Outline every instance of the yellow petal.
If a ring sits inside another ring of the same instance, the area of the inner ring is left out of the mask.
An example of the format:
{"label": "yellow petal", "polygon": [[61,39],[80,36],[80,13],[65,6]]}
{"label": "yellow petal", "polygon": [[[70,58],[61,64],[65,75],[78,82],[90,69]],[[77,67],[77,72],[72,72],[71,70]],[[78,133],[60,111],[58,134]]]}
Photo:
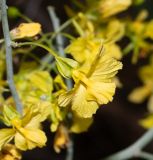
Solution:
{"label": "yellow petal", "polygon": [[144,119],[143,118],[140,122],[140,125],[144,126],[143,127],[148,129],[153,127],[153,115],[152,114],[150,115]]}
{"label": "yellow petal", "polygon": [[66,48],[65,52],[70,53],[76,61],[80,62],[81,63],[88,59],[88,60],[93,59],[93,58],[96,54],[97,53],[98,53],[100,45],[101,45],[100,41],[97,40],[92,37],[94,36],[88,36],[86,37],[80,37],[72,41],[70,45]]}
{"label": "yellow petal", "polygon": [[38,23],[24,23],[20,24],[17,28],[13,29],[10,33],[11,33],[11,37],[14,39],[18,39],[28,37],[32,37],[40,33],[41,31],[41,25]]}
{"label": "yellow petal", "polygon": [[25,111],[25,115],[22,120],[22,125],[27,128],[39,128],[40,124],[40,122],[41,122],[47,119],[47,118],[51,112],[51,103],[43,101],[41,102],[39,102],[39,103],[32,106],[28,106]]}
{"label": "yellow petal", "polygon": [[87,98],[90,102],[90,100],[94,100],[100,104],[106,104],[110,101],[112,101],[114,93],[115,93],[115,87],[116,89],[115,83],[106,83],[98,82],[95,82],[91,83],[90,87],[88,86],[87,90],[88,96],[87,94]]}
{"label": "yellow petal", "polygon": [[53,103],[51,107],[51,111],[50,116],[49,116],[51,120],[51,124],[50,128],[52,132],[55,132],[56,131],[58,126],[63,119],[65,117],[63,113],[60,109],[60,108],[56,102],[54,103]]}
{"label": "yellow petal", "polygon": [[5,160],[19,160],[13,157],[11,157],[13,156],[8,154],[6,155],[1,155],[0,153],[0,159]]}
{"label": "yellow petal", "polygon": [[87,101],[86,97],[87,95],[86,88],[82,85],[80,85],[77,91],[74,96],[72,103],[72,110],[74,110],[78,115],[78,116],[86,118],[92,117],[93,114],[95,114],[98,108],[98,104],[94,101]]}
{"label": "yellow petal", "polygon": [[69,91],[69,92],[64,93],[60,95],[58,99],[58,103],[60,107],[64,107],[68,106],[71,102],[74,96],[74,92],[73,91]]}
{"label": "yellow petal", "polygon": [[101,0],[99,6],[100,4],[100,11],[103,18],[107,18],[111,16],[116,14],[125,10],[132,4],[132,0]]}
{"label": "yellow petal", "polygon": [[105,44],[106,53],[104,54],[107,54],[116,59],[119,60],[122,58],[122,54],[121,50],[119,46],[115,44],[107,44],[106,46]]}
{"label": "yellow petal", "polygon": [[15,133],[15,130],[13,129],[1,129],[0,132],[0,151],[2,149],[3,145],[9,142],[10,141],[12,141],[10,140],[14,137]]}
{"label": "yellow petal", "polygon": [[149,37],[149,38],[153,39],[153,20],[151,20],[146,26],[146,32],[144,33],[145,37]]}
{"label": "yellow petal", "polygon": [[149,89],[148,86],[141,86],[143,87],[139,87],[133,90],[131,94],[130,92],[130,96],[129,94],[128,98],[131,102],[138,103],[142,103],[151,93],[150,87]]}
{"label": "yellow petal", "polygon": [[49,92],[51,93],[53,89],[52,82],[53,84],[52,79],[49,73],[50,72],[45,71],[36,71],[31,74],[30,75],[28,78],[28,79],[32,84],[34,88],[39,89],[45,93]]}
{"label": "yellow petal", "polygon": [[92,118],[82,118],[76,115],[73,115],[73,123],[70,129],[71,132],[75,133],[79,133],[87,131],[91,124],[92,124],[93,120]]}
{"label": "yellow petal", "polygon": [[94,71],[91,76],[90,79],[94,81],[109,82],[111,82],[113,77],[116,75],[119,69],[122,69],[122,63],[111,57],[105,54],[103,54],[98,63],[95,67]]}
{"label": "yellow petal", "polygon": [[19,132],[15,135],[15,143],[16,147],[20,149],[21,150],[30,150],[36,147],[40,147],[40,148],[44,146],[45,146],[47,139],[45,133],[39,129],[30,129],[20,128]]}
{"label": "yellow petal", "polygon": [[[113,19],[115,20],[111,20],[108,24],[107,29],[106,27],[106,32],[105,34],[107,35],[105,35],[108,40],[112,42],[116,42],[120,40],[121,40],[121,39],[125,34],[125,24],[117,19]],[[109,45],[112,52],[112,54],[116,55],[116,50],[118,54],[118,48],[115,48],[114,44],[112,43]],[[113,48],[115,49],[113,52]]]}

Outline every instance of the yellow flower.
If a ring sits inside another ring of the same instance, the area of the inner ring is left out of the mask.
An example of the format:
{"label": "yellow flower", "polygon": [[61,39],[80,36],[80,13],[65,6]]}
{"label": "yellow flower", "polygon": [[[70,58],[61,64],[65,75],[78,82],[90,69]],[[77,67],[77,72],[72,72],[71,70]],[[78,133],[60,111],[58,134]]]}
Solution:
{"label": "yellow flower", "polygon": [[68,131],[66,127],[62,125],[59,126],[54,139],[54,146],[53,146],[55,151],[58,153],[60,153],[61,149],[62,149],[68,146],[69,142],[69,136]]}
{"label": "yellow flower", "polygon": [[121,40],[122,38],[125,34],[125,23],[122,22],[117,19],[112,19],[108,24],[106,30],[107,31],[104,31],[106,39],[112,42],[115,42]]}
{"label": "yellow flower", "polygon": [[115,84],[112,80],[115,75],[117,74],[118,70],[122,68],[122,64],[116,60],[102,52],[102,49],[93,61],[94,62],[90,64],[90,68],[88,69],[86,73],[78,70],[74,70],[73,73],[73,78],[75,82],[75,84],[74,88],[70,91],[60,96],[58,101],[60,106],[64,107],[65,106],[69,105],[71,102],[72,108],[72,110],[76,112],[78,116],[86,118],[92,117],[92,116],[96,111],[97,110],[99,105],[103,104],[107,104],[110,101],[112,101],[114,93],[115,93]]}
{"label": "yellow flower", "polygon": [[101,41],[99,39],[95,39],[93,35],[89,35],[91,36],[80,37],[72,41],[71,43],[65,50],[66,53],[70,53],[76,61],[80,62],[81,63],[86,62],[84,61],[89,60],[91,61],[95,57],[96,53],[98,53],[100,45],[101,45]]}
{"label": "yellow flower", "polygon": [[14,145],[10,144],[6,144],[0,153],[0,159],[3,160],[21,160],[22,157],[20,152],[19,151]]}
{"label": "yellow flower", "polygon": [[40,33],[41,31],[41,25],[38,23],[21,23],[18,27],[12,30],[11,30],[10,34],[11,34],[12,39],[19,39],[28,37],[32,37]]}
{"label": "yellow flower", "polygon": [[[34,71],[26,71],[22,72],[15,76],[15,80],[17,89],[19,91],[22,101],[25,105],[29,104],[44,103],[42,102],[46,103],[44,105],[48,102],[50,103],[52,94],[53,86],[53,82],[52,78],[48,72],[46,71],[42,71],[36,70]],[[28,91],[28,95],[27,93]]]}
{"label": "yellow flower", "polygon": [[12,107],[4,106],[3,117],[2,116],[3,122],[7,125],[13,127],[11,128],[1,129],[0,132],[0,149],[14,138],[15,145],[18,149],[23,150],[30,150],[36,147],[44,147],[47,140],[45,133],[39,129],[40,127],[40,122],[42,122],[45,118],[41,114],[40,109],[38,106],[26,108],[26,112],[22,119],[21,118],[20,119],[18,114]]}
{"label": "yellow flower", "polygon": [[99,6],[100,6],[100,10],[99,8],[101,14],[103,18],[107,18],[111,16],[121,12],[125,10],[132,4],[132,0],[101,0]]}
{"label": "yellow flower", "polygon": [[84,14],[81,12],[78,14],[78,22],[84,32],[85,35],[90,35],[94,33],[94,26],[92,22],[93,21],[90,21],[88,17]]}

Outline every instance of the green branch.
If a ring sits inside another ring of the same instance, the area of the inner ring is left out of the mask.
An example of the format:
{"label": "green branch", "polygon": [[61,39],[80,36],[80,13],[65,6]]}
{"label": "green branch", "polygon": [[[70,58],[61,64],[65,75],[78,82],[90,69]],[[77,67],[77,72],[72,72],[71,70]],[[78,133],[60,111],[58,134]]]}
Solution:
{"label": "green branch", "polygon": [[8,22],[7,15],[7,11],[6,0],[0,0],[1,13],[2,21],[2,26],[4,37],[5,44],[6,56],[6,61],[7,77],[7,81],[12,95],[15,102],[17,111],[22,115],[22,112],[23,108],[21,102],[19,98],[19,96],[16,90],[13,78],[13,70],[12,53],[11,42]]}
{"label": "green branch", "polygon": [[58,56],[56,52],[52,49],[42,44],[37,43],[33,42],[21,42],[23,43],[12,42],[12,46],[15,47],[27,46],[28,44],[28,46],[31,45],[40,47],[44,49],[49,52],[53,57],[54,55],[54,59],[55,58]]}

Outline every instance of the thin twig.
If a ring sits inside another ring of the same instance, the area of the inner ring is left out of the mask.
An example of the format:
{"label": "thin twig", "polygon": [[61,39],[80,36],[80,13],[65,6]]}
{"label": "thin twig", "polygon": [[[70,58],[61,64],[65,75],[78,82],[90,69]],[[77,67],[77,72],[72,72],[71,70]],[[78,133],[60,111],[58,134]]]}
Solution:
{"label": "thin twig", "polygon": [[[59,19],[56,15],[54,7],[50,6],[48,6],[48,9],[47,7],[51,20],[52,20],[53,28],[55,32],[56,33],[57,33],[60,27],[60,23]],[[66,57],[64,51],[64,42],[63,38],[59,33],[56,37],[56,43],[57,49],[59,53],[60,56],[62,57]],[[66,82],[68,89],[71,89],[72,87],[72,81],[70,80],[66,80]]]}
{"label": "thin twig", "polygon": [[139,158],[143,158],[147,160],[153,160],[153,155],[149,153],[145,152],[142,152],[142,151],[136,156]]}
{"label": "thin twig", "polygon": [[153,138],[153,128],[150,129],[143,135],[133,144],[127,148],[120,151],[119,152],[112,155],[104,159],[105,160],[123,160],[131,158],[137,155],[137,153],[141,152],[141,151]]}
{"label": "thin twig", "polygon": [[69,140],[69,142],[67,148],[66,160],[73,160],[74,151],[73,146],[73,139],[72,135],[70,135]]}
{"label": "thin twig", "polygon": [[[52,21],[53,26],[53,30],[56,32],[57,32],[60,26],[60,22],[57,16],[56,16],[54,7],[50,6],[47,7],[49,14],[49,15]],[[56,37],[56,42],[57,50],[58,50],[60,55],[63,57],[65,57],[64,51],[63,47],[64,49],[64,43],[63,38],[59,33]]]}
{"label": "thin twig", "polygon": [[19,98],[19,96],[16,90],[13,78],[13,68],[12,55],[12,51],[10,35],[8,22],[7,15],[7,11],[6,0],[0,0],[1,13],[2,21],[2,25],[4,37],[6,53],[6,60],[7,76],[7,81],[11,92],[16,105],[16,108],[18,112],[22,115],[22,110],[23,108]]}
{"label": "thin twig", "polygon": [[[59,30],[63,27],[60,27],[60,23],[59,19],[56,15],[55,10],[52,6],[49,6],[48,9],[49,14],[52,21],[54,31],[56,32],[54,33],[58,33],[61,31]],[[64,42],[63,37],[59,34],[56,37],[56,45],[60,56],[65,57],[66,57],[65,53],[64,52]],[[74,150],[73,145],[73,140],[71,134],[70,136],[69,139],[70,137],[69,142],[67,148],[66,160],[73,160],[73,154]],[[72,81],[70,80],[66,80],[66,82],[68,89],[71,89],[72,87]],[[67,26],[67,23],[66,24]]]}

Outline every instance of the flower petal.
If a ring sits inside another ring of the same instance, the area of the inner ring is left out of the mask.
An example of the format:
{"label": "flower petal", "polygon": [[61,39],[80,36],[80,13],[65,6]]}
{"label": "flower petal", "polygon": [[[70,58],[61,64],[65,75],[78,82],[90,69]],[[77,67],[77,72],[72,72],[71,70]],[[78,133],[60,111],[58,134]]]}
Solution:
{"label": "flower petal", "polygon": [[152,89],[148,88],[148,86],[141,86],[143,87],[139,87],[133,90],[131,94],[130,92],[130,96],[129,94],[128,99],[132,102],[137,103],[141,103],[151,94],[151,90]]}
{"label": "flower petal", "polygon": [[45,133],[39,129],[28,129],[20,128],[20,133],[18,132],[15,136],[15,144],[17,147],[18,148],[22,150],[28,150],[28,149],[30,150],[36,147],[40,147],[40,148],[44,146],[45,146],[45,144],[47,140]]}
{"label": "flower petal", "polygon": [[100,104],[106,104],[110,101],[112,101],[114,93],[115,93],[115,83],[107,83],[97,82],[93,82],[90,88],[89,86],[87,89],[88,96],[87,97],[88,100],[94,100],[98,102]]}
{"label": "flower petal", "polygon": [[117,73],[119,69],[122,69],[122,63],[111,57],[106,55],[102,55],[102,56],[95,68],[95,69],[90,79],[94,81],[110,82],[111,82],[111,80]]}
{"label": "flower petal", "polygon": [[74,96],[72,103],[72,110],[73,110],[81,117],[87,118],[92,117],[92,115],[96,113],[96,111],[98,108],[98,104],[94,101],[87,101],[86,97],[87,91],[86,93],[86,88],[82,85],[80,85],[75,95]]}
{"label": "flower petal", "polygon": [[92,124],[93,120],[92,118],[82,118],[76,115],[73,115],[73,123],[70,129],[71,132],[75,133],[79,133],[87,131],[91,124]]}
{"label": "flower petal", "polygon": [[14,129],[1,129],[0,132],[0,151],[2,147],[2,146],[10,141],[12,141],[10,140],[14,137],[15,131]]}

